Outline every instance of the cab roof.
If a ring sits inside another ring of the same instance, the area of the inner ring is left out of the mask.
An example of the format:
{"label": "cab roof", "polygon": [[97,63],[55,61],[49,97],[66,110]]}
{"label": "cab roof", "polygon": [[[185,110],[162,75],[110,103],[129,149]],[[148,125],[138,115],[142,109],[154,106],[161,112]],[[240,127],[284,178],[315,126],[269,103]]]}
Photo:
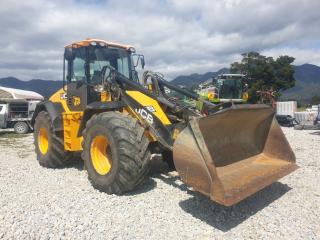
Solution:
{"label": "cab roof", "polygon": [[86,39],[78,42],[75,42],[65,46],[65,48],[74,48],[85,47],[91,45],[99,45],[97,44],[104,45],[119,48],[124,48],[122,49],[128,50],[135,51],[134,47],[130,45],[125,45],[117,43],[105,41],[105,40],[89,38]]}

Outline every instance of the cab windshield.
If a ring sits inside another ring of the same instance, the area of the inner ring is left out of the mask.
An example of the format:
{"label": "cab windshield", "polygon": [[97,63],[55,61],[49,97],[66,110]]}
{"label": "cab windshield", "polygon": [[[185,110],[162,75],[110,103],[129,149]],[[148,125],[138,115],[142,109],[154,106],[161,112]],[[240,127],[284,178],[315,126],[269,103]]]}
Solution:
{"label": "cab windshield", "polygon": [[130,60],[130,54],[126,51],[122,49],[112,48],[94,48],[91,52],[89,51],[90,72],[91,80],[94,83],[100,79],[101,79],[101,75],[102,73],[101,71],[104,66],[110,66],[114,68],[119,72],[128,78],[131,78],[131,69],[132,69],[130,65],[131,61]]}
{"label": "cab windshield", "polygon": [[219,98],[222,99],[241,99],[242,97],[242,83],[241,78],[229,78],[227,79],[217,79],[216,87],[217,87],[219,94]]}
{"label": "cab windshield", "polygon": [[129,52],[124,49],[108,47],[93,46],[88,48],[81,48],[77,49],[75,53],[75,57],[72,63],[72,74],[71,81],[86,81],[86,80],[92,84],[99,84],[102,79],[102,71],[104,66],[110,66],[114,68],[119,72],[131,80],[133,77],[134,66],[132,65],[131,56],[130,52]]}

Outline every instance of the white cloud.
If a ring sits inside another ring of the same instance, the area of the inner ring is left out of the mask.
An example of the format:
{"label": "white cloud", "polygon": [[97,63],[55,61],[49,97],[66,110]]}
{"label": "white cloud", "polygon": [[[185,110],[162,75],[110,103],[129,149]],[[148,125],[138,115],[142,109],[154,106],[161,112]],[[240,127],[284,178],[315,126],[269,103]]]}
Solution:
{"label": "white cloud", "polygon": [[0,5],[0,27],[2,31],[0,41],[0,77],[11,76],[16,76],[23,79],[35,78],[54,79],[61,79],[63,46],[71,42],[91,37],[135,45],[138,51],[145,54],[147,62],[147,68],[164,73],[169,78],[182,74],[197,72],[213,71],[223,67],[228,67],[231,62],[239,59],[239,54],[252,50],[275,56],[281,54],[291,55],[296,58],[296,64],[307,62],[316,64],[320,64],[319,58],[320,40],[320,16],[318,12],[320,8],[320,0],[284,0],[280,1],[232,0],[204,0],[200,1],[188,0],[160,0],[156,1],[138,0],[133,2],[128,0],[64,0],[51,1],[37,0],[22,1],[14,0],[1,0]]}
{"label": "white cloud", "polygon": [[262,52],[263,55],[275,57],[286,55],[292,56],[296,58],[295,63],[297,65],[299,65],[307,63],[312,63],[320,66],[320,48],[301,49],[297,48],[283,48],[275,49],[277,48],[273,49],[269,49]]}

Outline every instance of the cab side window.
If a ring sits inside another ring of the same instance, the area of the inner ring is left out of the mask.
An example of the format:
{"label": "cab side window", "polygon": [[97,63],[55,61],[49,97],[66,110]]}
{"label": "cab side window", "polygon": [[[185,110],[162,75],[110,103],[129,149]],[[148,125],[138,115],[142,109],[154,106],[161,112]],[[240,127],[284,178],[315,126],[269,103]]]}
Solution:
{"label": "cab side window", "polygon": [[85,51],[84,47],[83,49],[80,48],[76,50],[76,52],[75,57],[71,64],[71,79],[70,77],[71,82],[84,81],[86,81],[85,66]]}
{"label": "cab side window", "polygon": [[117,70],[125,76],[129,78],[130,78],[130,74],[128,70],[129,69],[128,58],[127,56],[122,57],[120,56],[117,60]]}

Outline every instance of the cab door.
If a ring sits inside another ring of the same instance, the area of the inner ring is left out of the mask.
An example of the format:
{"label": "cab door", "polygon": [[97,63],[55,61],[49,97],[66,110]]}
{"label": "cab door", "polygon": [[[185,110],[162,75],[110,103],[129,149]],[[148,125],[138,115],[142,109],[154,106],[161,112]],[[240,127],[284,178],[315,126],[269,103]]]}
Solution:
{"label": "cab door", "polygon": [[80,47],[82,48],[73,49],[74,53],[73,59],[68,59],[67,90],[67,100],[68,106],[71,111],[83,111],[86,107],[88,103],[88,97],[90,94],[90,102],[97,100],[91,97],[93,91],[93,87],[88,84],[90,78],[90,74],[89,65],[87,59],[86,47]]}

